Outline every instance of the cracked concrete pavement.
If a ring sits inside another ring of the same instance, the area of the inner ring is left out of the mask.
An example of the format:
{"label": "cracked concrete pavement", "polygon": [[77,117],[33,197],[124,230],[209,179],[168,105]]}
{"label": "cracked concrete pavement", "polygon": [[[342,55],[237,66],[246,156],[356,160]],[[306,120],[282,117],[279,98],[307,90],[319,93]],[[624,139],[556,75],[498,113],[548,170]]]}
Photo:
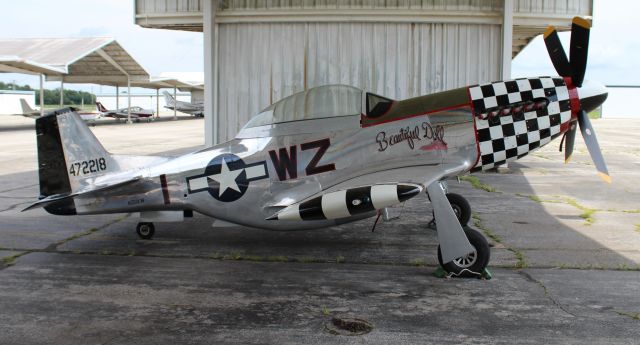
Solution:
{"label": "cracked concrete pavement", "polygon": [[[372,219],[317,231],[273,232],[239,227],[211,228],[211,220],[200,215],[181,223],[158,223],[154,240],[140,241],[134,231],[136,215],[116,215],[65,217],[47,215],[44,211],[18,212],[38,195],[34,134],[30,129],[1,131],[0,137],[0,250],[0,343],[32,344],[51,343],[77,344],[246,343],[491,343],[634,344],[640,339],[640,231],[640,192],[636,185],[640,163],[639,120],[598,120],[593,122],[613,179],[611,187],[598,180],[581,139],[576,140],[576,154],[571,164],[565,165],[555,142],[534,154],[494,173],[478,174],[479,181],[496,189],[494,193],[472,187],[469,182],[450,182],[451,191],[465,195],[473,207],[475,227],[481,229],[493,244],[491,266],[493,280],[435,278],[437,234],[426,226],[431,213],[425,196],[420,196],[391,211],[401,218],[380,224],[372,234]],[[115,153],[145,154],[190,151],[202,144],[202,120],[92,127],[106,148]],[[361,318],[374,326],[372,332],[358,336],[332,335],[324,329],[332,317]],[[586,218],[584,210],[593,210]]]}

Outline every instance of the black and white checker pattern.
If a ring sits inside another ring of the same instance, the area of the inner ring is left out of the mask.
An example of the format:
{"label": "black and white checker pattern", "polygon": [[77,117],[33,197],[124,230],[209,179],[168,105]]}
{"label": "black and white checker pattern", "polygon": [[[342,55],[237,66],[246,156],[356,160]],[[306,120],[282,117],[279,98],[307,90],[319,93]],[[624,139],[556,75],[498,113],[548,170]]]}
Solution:
{"label": "black and white checker pattern", "polygon": [[[525,78],[484,84],[470,87],[469,90],[476,119],[476,125],[480,150],[480,160],[474,170],[488,170],[505,163],[522,157],[560,135],[560,125],[571,120],[571,113],[569,93],[563,78],[540,77],[542,78]],[[490,112],[537,101],[545,98],[549,105],[536,110],[515,112],[500,116],[486,116]]]}

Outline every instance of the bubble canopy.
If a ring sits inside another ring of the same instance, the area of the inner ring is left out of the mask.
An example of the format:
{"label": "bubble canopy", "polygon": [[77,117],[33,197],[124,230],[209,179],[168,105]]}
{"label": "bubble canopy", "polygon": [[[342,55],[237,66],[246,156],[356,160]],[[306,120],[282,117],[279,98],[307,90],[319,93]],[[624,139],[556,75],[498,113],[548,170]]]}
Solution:
{"label": "bubble canopy", "polygon": [[244,129],[282,123],[315,119],[360,115],[362,106],[362,95],[363,91],[355,87],[344,85],[329,85],[313,88],[287,97],[271,105],[255,116],[244,126]]}

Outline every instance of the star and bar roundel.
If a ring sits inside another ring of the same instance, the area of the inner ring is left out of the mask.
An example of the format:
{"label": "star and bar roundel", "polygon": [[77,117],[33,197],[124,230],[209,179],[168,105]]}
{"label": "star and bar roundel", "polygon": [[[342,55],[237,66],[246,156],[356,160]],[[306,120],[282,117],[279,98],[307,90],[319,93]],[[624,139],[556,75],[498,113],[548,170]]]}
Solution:
{"label": "star and bar roundel", "polygon": [[214,198],[223,202],[230,202],[235,201],[242,197],[248,188],[250,182],[268,177],[268,173],[266,161],[247,164],[240,158],[233,154],[222,154],[212,159],[207,165],[203,174],[187,177],[188,192],[191,194],[206,191]]}

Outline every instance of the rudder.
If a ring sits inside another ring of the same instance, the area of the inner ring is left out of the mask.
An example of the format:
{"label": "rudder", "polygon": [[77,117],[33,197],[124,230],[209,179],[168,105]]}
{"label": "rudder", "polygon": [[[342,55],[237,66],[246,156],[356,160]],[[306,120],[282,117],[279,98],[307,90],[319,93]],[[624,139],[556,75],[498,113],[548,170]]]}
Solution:
{"label": "rudder", "polygon": [[[90,185],[96,177],[118,170],[117,163],[98,141],[91,131],[72,108],[64,108],[46,114],[36,120],[36,126],[40,191],[40,199],[53,195],[61,195],[73,193]],[[72,198],[66,201],[44,207],[48,212],[54,214],[75,214],[75,208]]]}

